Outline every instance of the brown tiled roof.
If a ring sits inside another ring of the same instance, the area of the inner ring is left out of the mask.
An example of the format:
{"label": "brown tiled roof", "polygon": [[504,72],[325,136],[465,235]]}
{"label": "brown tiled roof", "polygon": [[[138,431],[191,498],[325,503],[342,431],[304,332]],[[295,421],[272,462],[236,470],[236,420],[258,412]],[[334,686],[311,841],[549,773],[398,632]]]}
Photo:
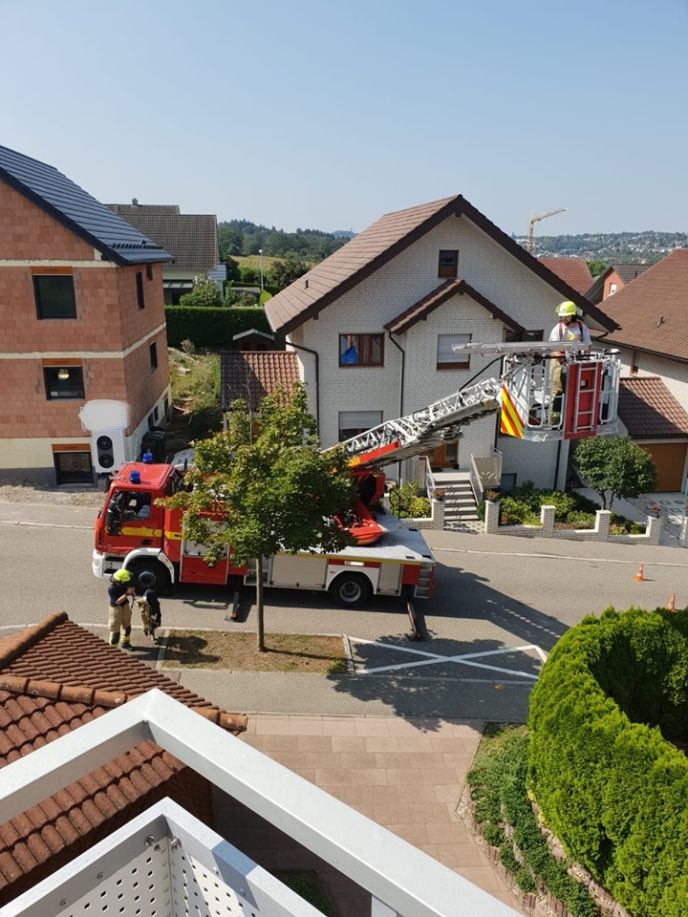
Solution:
{"label": "brown tiled roof", "polygon": [[615,271],[624,284],[630,283],[652,266],[650,264],[638,263],[622,263],[613,265],[613,271]]}
{"label": "brown tiled roof", "polygon": [[[62,612],[0,641],[0,767],[18,759],[155,686],[235,734],[245,729],[245,718],[225,712],[70,621]],[[54,857],[61,861],[69,848],[85,849],[91,841],[109,832],[111,822],[124,823],[184,768],[178,760],[151,742],[143,742],[6,823],[0,825],[0,903],[51,870],[47,861]]]}
{"label": "brown tiled roof", "polygon": [[629,283],[636,279],[639,275],[652,266],[651,264],[635,263],[627,263],[614,265],[607,268],[600,274],[594,278],[585,292],[586,298],[591,302],[597,304],[602,302],[604,290],[604,284],[607,278],[614,272],[617,274],[624,285]]}
{"label": "brown tiled roof", "polygon": [[420,320],[424,318],[454,295],[467,295],[514,331],[520,333],[525,333],[524,328],[471,286],[463,280],[457,279],[452,279],[446,281],[436,289],[386,324],[385,329],[397,334],[405,332]]}
{"label": "brown tiled roof", "polygon": [[460,194],[385,215],[266,303],[266,313],[273,330],[286,334],[317,314],[336,299],[352,288],[452,214],[466,217],[511,254],[562,294],[562,298],[573,300],[585,314],[589,314],[605,328],[614,327],[606,315],[592,305],[579,293],[558,277],[494,224]]}
{"label": "brown tiled roof", "polygon": [[688,363],[688,249],[678,249],[651,267],[604,302],[604,309],[620,328],[610,333],[605,340],[639,350],[653,352]]}
{"label": "brown tiled roof", "polygon": [[660,378],[636,376],[620,379],[618,414],[633,439],[647,439],[688,438],[688,414],[670,392]]}
{"label": "brown tiled roof", "polygon": [[558,276],[574,289],[584,295],[592,283],[592,277],[585,259],[577,257],[540,257],[539,259],[547,268]]}
{"label": "brown tiled roof", "polygon": [[230,351],[221,353],[221,402],[223,410],[228,410],[232,403],[239,399],[248,400],[251,410],[255,410],[265,396],[281,387],[289,397],[300,380],[297,356],[294,351]]}
{"label": "brown tiled roof", "polygon": [[166,270],[210,271],[216,267],[219,261],[217,219],[215,215],[207,214],[183,214],[172,212],[163,205],[157,206],[109,204],[108,207],[118,213],[121,218],[169,252],[173,260],[167,264]]}

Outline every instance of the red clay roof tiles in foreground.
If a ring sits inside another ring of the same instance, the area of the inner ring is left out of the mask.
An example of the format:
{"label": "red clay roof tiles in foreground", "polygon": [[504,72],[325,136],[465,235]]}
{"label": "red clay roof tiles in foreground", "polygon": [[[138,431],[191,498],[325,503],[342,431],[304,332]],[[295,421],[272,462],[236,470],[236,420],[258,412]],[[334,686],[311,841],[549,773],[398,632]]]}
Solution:
{"label": "red clay roof tiles in foreground", "polygon": [[[56,614],[0,642],[0,768],[152,688],[158,688],[234,734],[245,729],[245,717],[227,713],[122,652],[70,621],[65,614]],[[103,832],[109,819],[117,818],[117,823],[128,820],[127,809],[134,811],[184,767],[177,759],[151,742],[143,742],[6,823],[0,826],[0,902],[4,889],[94,831]]]}

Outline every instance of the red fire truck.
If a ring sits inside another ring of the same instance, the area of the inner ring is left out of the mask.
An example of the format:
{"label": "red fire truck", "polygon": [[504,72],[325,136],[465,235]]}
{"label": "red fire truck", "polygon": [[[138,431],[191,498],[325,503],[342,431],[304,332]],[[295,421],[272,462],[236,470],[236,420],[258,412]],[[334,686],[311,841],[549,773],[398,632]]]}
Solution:
{"label": "red fire truck", "polygon": [[[339,604],[356,608],[374,594],[418,598],[429,597],[434,585],[434,559],[420,531],[405,527],[389,514],[377,518],[372,509],[384,491],[383,466],[423,453],[458,434],[459,427],[486,413],[501,410],[502,432],[531,441],[574,439],[616,431],[616,400],[618,389],[618,359],[608,351],[578,356],[575,344],[527,344],[467,345],[469,349],[505,356],[499,378],[483,379],[412,414],[385,422],[345,442],[359,495],[354,507],[354,519],[344,523],[357,543],[333,555],[318,551],[277,555],[265,561],[265,586],[328,591]],[[253,565],[236,563],[229,549],[220,561],[211,566],[206,561],[206,547],[185,537],[182,512],[157,506],[157,499],[172,496],[183,484],[183,474],[171,464],[126,463],[114,477],[96,523],[92,570],[100,578],[123,566],[132,572],[137,589],[153,588],[162,591],[177,583],[239,586],[256,582]],[[552,397],[548,360],[554,348],[568,351],[568,379],[564,396]]]}

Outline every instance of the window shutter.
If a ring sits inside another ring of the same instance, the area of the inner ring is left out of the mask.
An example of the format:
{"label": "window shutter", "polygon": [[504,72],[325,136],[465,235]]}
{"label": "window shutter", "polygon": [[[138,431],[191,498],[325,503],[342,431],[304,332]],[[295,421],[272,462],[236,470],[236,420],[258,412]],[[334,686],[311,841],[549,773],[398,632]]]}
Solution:
{"label": "window shutter", "polygon": [[348,412],[339,412],[339,430],[362,429],[368,429],[382,423],[382,411],[350,411]]}

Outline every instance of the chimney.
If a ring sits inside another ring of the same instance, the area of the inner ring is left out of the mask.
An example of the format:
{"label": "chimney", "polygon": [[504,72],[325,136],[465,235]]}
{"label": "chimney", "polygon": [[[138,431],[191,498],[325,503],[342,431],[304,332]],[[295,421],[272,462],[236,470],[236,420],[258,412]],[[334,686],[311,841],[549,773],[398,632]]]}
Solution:
{"label": "chimney", "polygon": [[132,205],[136,207],[140,206],[139,205],[138,199],[136,198],[132,198]]}

